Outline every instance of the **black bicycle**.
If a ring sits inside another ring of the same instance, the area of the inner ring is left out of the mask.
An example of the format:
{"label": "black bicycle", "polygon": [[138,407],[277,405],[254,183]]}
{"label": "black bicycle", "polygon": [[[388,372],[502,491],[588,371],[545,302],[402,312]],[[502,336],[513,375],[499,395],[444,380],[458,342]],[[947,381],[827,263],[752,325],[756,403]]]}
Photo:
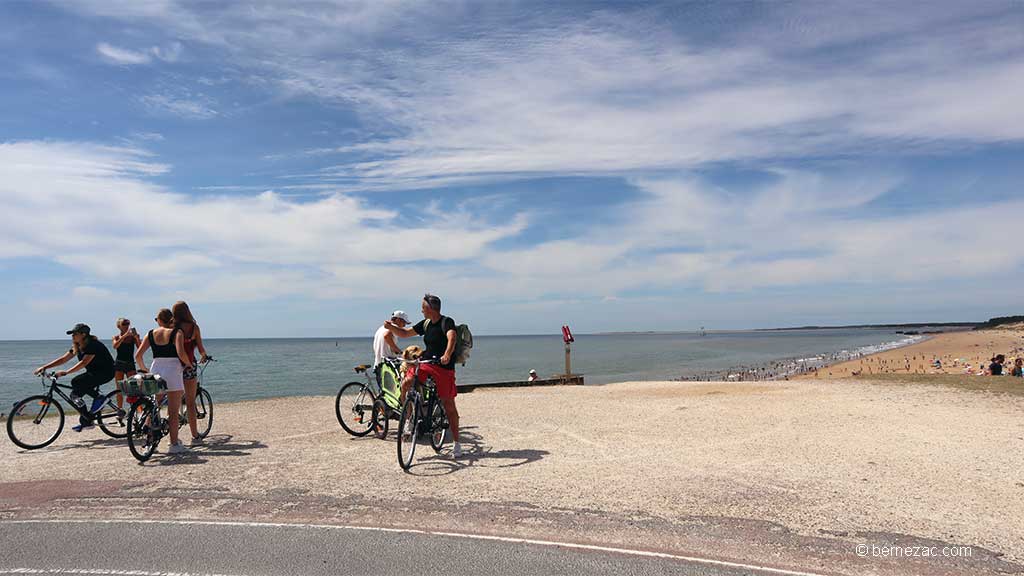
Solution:
{"label": "black bicycle", "polygon": [[350,382],[343,385],[336,396],[335,409],[336,417],[342,428],[352,436],[363,437],[370,433],[373,429],[372,410],[376,395],[374,389],[376,385],[369,365],[359,365],[354,367],[355,373],[363,373],[366,378],[366,383],[355,381]]}
{"label": "black bicycle", "polygon": [[[207,368],[211,363],[216,361],[212,356],[208,356],[201,362],[197,376],[196,405],[197,430],[201,439],[205,439],[211,431],[213,422],[213,403],[212,398],[208,391],[203,387],[204,375]],[[187,405],[183,398],[179,421],[187,423]],[[166,397],[163,403],[166,404]]]}
{"label": "black bicycle", "polygon": [[110,392],[103,396],[103,404],[98,412],[93,413],[82,399],[74,400],[64,391],[73,389],[70,385],[59,383],[56,373],[43,372],[41,378],[45,393],[28,397],[15,404],[7,420],[6,426],[8,435],[14,444],[24,449],[30,450],[42,448],[52,443],[62,433],[65,423],[65,413],[62,405],[54,396],[62,397],[79,415],[83,421],[96,422],[103,433],[113,438],[124,438],[127,434],[123,420],[125,412],[117,406],[117,390]]}
{"label": "black bicycle", "polygon": [[446,439],[449,423],[444,407],[437,394],[435,381],[429,375],[424,383],[420,383],[418,377],[420,364],[437,364],[437,359],[407,361],[414,373],[414,385],[407,393],[399,421],[397,448],[399,463],[403,470],[408,470],[412,465],[418,439],[421,434],[429,434],[431,446],[435,452],[440,452]]}
{"label": "black bicycle", "polygon": [[[118,384],[126,395],[136,397],[128,412],[127,436],[130,451],[135,458],[141,462],[145,462],[152,456],[163,437],[169,434],[170,427],[169,419],[163,416],[161,408],[167,406],[166,383],[161,379],[147,373],[124,380],[124,384]],[[208,364],[214,360],[209,356],[201,366],[198,376],[196,407],[197,429],[200,433],[198,438],[205,438],[212,428],[213,418],[213,402],[209,392],[202,387],[203,375]],[[187,425],[187,409],[183,398],[178,421],[179,429]]]}

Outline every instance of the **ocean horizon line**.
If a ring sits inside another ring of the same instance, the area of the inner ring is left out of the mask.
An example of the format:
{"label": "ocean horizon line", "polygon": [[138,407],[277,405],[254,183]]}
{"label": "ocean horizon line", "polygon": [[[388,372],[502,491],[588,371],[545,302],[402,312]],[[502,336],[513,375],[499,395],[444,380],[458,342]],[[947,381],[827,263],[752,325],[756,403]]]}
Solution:
{"label": "ocean horizon line", "polygon": [[[717,334],[772,332],[825,330],[862,329],[868,330],[953,327],[964,328],[979,325],[983,322],[923,322],[918,323],[865,324],[851,325],[817,325],[782,327],[725,329],[663,330],[645,330],[578,332],[573,336],[616,336],[649,335]],[[211,341],[222,340],[357,340],[372,339],[373,333],[363,335],[333,336],[218,336],[204,338]],[[474,338],[561,337],[560,332],[545,333],[476,334]],[[15,338],[13,339],[0,339],[0,343],[35,342],[46,342],[63,341],[65,338]]]}

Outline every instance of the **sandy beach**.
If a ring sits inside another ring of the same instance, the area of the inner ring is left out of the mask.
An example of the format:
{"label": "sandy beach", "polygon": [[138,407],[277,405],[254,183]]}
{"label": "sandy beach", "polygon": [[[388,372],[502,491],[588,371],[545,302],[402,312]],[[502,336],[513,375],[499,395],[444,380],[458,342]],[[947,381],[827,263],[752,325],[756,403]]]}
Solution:
{"label": "sandy beach", "polygon": [[[352,438],[337,426],[330,397],[283,398],[218,406],[210,443],[181,458],[159,454],[145,466],[137,464],[124,444],[93,431],[77,436],[67,431],[51,448],[24,453],[7,441],[0,443],[0,518],[149,516],[394,526],[558,539],[684,553],[841,574],[953,574],[1024,573],[1024,397],[914,384],[893,386],[848,379],[757,383],[634,382],[603,386],[481,390],[459,396],[468,456],[458,462],[423,445],[410,475],[398,469],[394,439]],[[855,554],[857,544],[884,545],[970,546],[970,559],[872,558]]]}
{"label": "sandy beach", "polygon": [[[811,378],[842,378],[862,375],[883,374],[900,375],[921,374],[976,375],[987,367],[991,358],[997,354],[1004,354],[1008,361],[1006,365],[1008,372],[1014,358],[1024,356],[1024,328],[954,332],[929,335],[928,339],[916,344],[836,364],[819,370],[817,374],[811,374],[804,376]],[[940,361],[941,367],[934,366],[936,359]]]}

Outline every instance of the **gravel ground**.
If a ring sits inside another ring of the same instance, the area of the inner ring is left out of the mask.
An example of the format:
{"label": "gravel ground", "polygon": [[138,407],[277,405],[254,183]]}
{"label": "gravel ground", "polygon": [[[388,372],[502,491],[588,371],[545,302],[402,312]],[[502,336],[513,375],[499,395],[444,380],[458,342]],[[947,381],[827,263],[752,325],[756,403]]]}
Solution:
{"label": "gravel ground", "polygon": [[[468,455],[458,462],[423,445],[410,475],[398,468],[394,439],[350,438],[334,421],[332,397],[286,398],[219,406],[209,445],[182,457],[159,455],[145,465],[135,463],[124,444],[92,431],[78,436],[68,431],[50,448],[26,454],[7,441],[0,444],[0,517],[123,516],[145,512],[159,517],[242,518],[410,526],[606,543],[855,574],[1024,572],[1024,398],[925,386],[880,386],[848,379],[831,382],[810,380],[758,384],[651,382],[601,386],[481,390],[458,397]],[[972,546],[970,561],[863,558],[854,553],[854,545]]]}

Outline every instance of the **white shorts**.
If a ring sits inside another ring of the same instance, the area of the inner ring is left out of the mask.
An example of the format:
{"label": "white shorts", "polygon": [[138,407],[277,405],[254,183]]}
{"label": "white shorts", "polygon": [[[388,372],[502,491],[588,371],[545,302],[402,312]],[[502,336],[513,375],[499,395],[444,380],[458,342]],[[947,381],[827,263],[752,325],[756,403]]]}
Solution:
{"label": "white shorts", "polygon": [[183,368],[178,358],[154,358],[149,371],[154,375],[158,375],[166,381],[168,392],[179,391],[184,391],[183,374]]}

